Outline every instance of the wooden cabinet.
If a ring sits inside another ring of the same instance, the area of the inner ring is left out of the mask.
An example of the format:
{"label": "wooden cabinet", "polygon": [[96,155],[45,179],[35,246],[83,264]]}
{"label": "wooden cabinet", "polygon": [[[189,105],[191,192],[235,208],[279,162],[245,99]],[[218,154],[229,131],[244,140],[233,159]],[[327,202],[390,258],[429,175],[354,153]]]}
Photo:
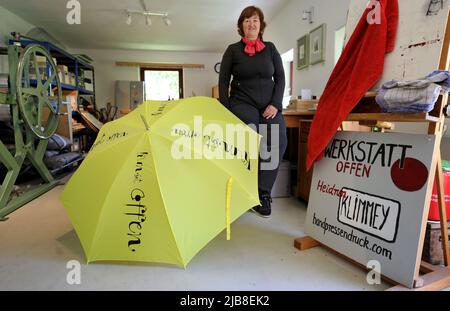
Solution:
{"label": "wooden cabinet", "polygon": [[306,201],[309,201],[309,196],[313,171],[313,168],[306,172],[307,141],[312,120],[300,120],[299,129],[298,150],[299,152],[297,168],[298,166],[297,179],[297,196],[301,198]]}

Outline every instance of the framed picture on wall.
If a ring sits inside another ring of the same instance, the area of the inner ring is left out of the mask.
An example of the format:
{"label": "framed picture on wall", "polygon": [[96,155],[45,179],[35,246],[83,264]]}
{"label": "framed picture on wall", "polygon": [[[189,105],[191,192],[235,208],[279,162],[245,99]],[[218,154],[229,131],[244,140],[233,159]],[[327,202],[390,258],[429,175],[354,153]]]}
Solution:
{"label": "framed picture on wall", "polygon": [[306,34],[297,40],[297,69],[299,70],[305,68],[309,66],[309,34]]}
{"label": "framed picture on wall", "polygon": [[318,27],[312,30],[309,35],[310,39],[310,63],[311,65],[323,62],[325,61],[325,52],[326,28],[326,24],[323,24]]}

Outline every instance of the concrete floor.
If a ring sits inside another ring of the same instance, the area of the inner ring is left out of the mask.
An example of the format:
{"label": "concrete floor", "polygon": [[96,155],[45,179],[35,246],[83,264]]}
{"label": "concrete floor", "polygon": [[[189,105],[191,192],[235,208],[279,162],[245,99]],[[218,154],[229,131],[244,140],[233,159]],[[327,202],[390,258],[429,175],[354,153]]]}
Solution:
{"label": "concrete floor", "polygon": [[[335,290],[384,290],[390,286],[385,283],[374,286],[366,283],[366,272],[320,247],[300,252],[293,247],[294,239],[304,235],[303,224],[306,213],[306,206],[295,198],[273,199],[273,216],[269,219],[263,219],[249,212],[232,224],[232,241],[226,241],[225,231],[213,240],[193,259],[185,270],[177,267],[148,264],[86,263],[80,243],[64,209],[58,198],[64,187],[59,186],[13,213],[6,222],[0,222],[0,290],[117,290],[206,291],[251,291],[262,290],[266,291]],[[69,270],[66,266],[71,259],[81,262],[81,285],[69,285],[66,280]]]}

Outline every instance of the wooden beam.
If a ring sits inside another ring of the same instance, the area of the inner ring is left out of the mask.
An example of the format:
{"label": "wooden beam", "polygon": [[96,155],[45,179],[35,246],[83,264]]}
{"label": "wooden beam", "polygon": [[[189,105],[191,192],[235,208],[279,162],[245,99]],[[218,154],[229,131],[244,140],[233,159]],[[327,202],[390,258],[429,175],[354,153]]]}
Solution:
{"label": "wooden beam", "polygon": [[164,69],[171,68],[178,69],[182,68],[195,69],[204,69],[206,65],[202,64],[182,64],[160,63],[150,63],[134,62],[130,62],[116,61],[116,66],[127,67],[132,67],[149,68]]}
{"label": "wooden beam", "polygon": [[316,247],[321,245],[320,242],[319,242],[308,236],[304,236],[306,237],[302,237],[295,239],[294,244],[295,248],[299,249],[300,250],[305,250]]}
{"label": "wooden beam", "polygon": [[346,121],[376,121],[397,122],[440,122],[439,118],[431,116],[426,113],[352,113],[347,116]]}
{"label": "wooden beam", "polygon": [[439,266],[433,265],[427,262],[423,261],[421,263],[420,269],[420,273],[425,274],[437,271],[438,270],[442,268]]}
{"label": "wooden beam", "polygon": [[422,286],[418,288],[410,289],[401,285],[398,285],[387,290],[390,291],[435,291],[444,289],[450,286],[450,267],[446,267],[427,274],[420,276],[423,281]]}
{"label": "wooden beam", "polygon": [[[425,122],[432,123],[439,122],[441,118],[432,116],[426,113],[351,113],[346,117],[345,121],[360,121],[391,122]],[[315,114],[315,111],[293,110],[284,110],[283,115],[286,120],[286,116],[294,116],[298,117],[300,116],[305,119],[313,118]]]}
{"label": "wooden beam", "polygon": [[438,159],[438,164],[436,170],[436,187],[438,196],[441,231],[442,243],[444,262],[445,266],[449,266],[450,256],[449,244],[448,235],[447,218],[446,209],[446,204],[444,196],[445,195],[444,188],[444,178],[441,166],[441,156],[440,151],[437,155]]}

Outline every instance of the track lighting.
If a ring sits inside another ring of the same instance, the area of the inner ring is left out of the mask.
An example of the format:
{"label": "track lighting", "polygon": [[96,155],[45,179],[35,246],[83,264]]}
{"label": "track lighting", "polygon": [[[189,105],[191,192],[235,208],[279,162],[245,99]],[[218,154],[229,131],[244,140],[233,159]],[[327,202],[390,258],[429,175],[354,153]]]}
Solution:
{"label": "track lighting", "polygon": [[172,23],[170,19],[166,16],[164,16],[163,19],[164,23],[168,26],[170,26]]}
{"label": "track lighting", "polygon": [[126,10],[127,14],[128,14],[127,23],[129,25],[131,24],[132,14],[137,14],[145,16],[146,20],[146,24],[149,26],[153,24],[152,23],[151,16],[158,16],[162,18],[166,26],[170,26],[172,23],[170,19],[168,17],[168,12],[160,13],[148,11],[128,10]]}

